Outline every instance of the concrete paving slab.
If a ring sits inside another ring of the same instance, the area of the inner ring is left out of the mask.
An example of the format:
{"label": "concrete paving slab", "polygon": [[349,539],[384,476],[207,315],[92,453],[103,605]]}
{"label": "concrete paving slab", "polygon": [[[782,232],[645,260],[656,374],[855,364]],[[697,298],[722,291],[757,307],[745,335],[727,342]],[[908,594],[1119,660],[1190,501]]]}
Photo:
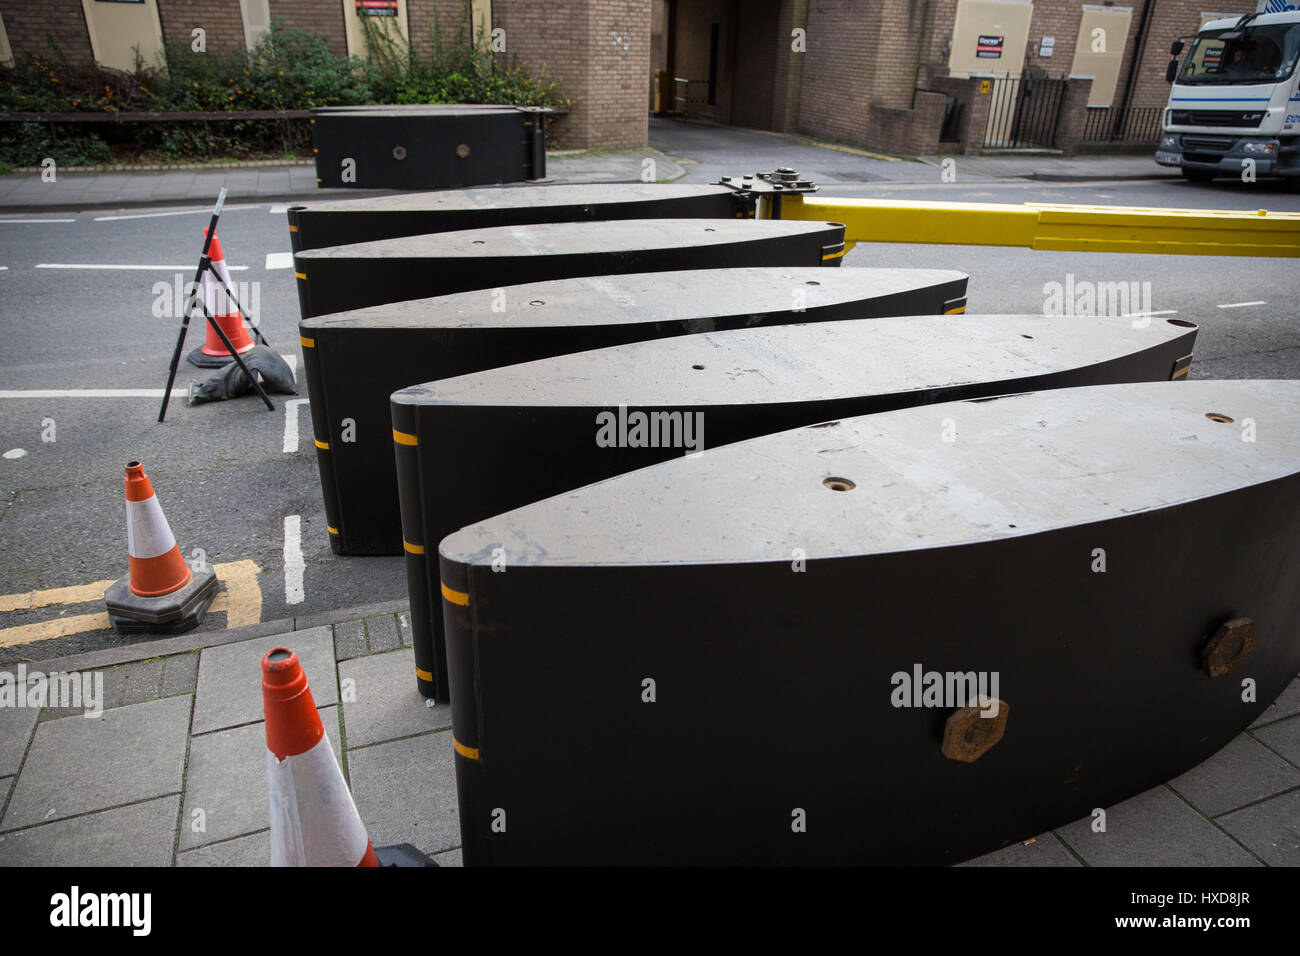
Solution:
{"label": "concrete paving slab", "polygon": [[1300,715],[1300,677],[1299,676],[1286,687],[1282,693],[1260,716],[1251,726],[1250,730],[1295,715]]}
{"label": "concrete paving slab", "polygon": [[137,703],[154,699],[160,696],[164,664],[160,657],[127,665],[121,699],[121,703],[126,704]]}
{"label": "concrete paving slab", "polygon": [[453,753],[450,730],[348,751],[348,756],[353,795],[373,845],[410,843],[431,857],[461,844]]}
{"label": "concrete paving slab", "polygon": [[1032,842],[1017,843],[957,865],[961,867],[1081,867],[1081,863],[1051,831],[1037,836]]}
{"label": "concrete paving slab", "polygon": [[336,661],[341,661],[363,656],[368,653],[364,622],[360,620],[342,622],[333,626]]}
{"label": "concrete paving slab", "polygon": [[457,848],[437,855],[432,858],[442,867],[463,867],[463,852],[461,848]]}
{"label": "concrete paving slab", "polygon": [[182,852],[177,855],[176,865],[182,867],[265,867],[270,865],[270,832],[268,828],[260,832]]}
{"label": "concrete paving slab", "polygon": [[1260,866],[1258,860],[1221,830],[1190,807],[1167,787],[1162,785],[1106,810],[1106,832],[1092,832],[1093,817],[1089,816],[1055,831],[1057,836],[1090,866]]}
{"label": "concrete paving slab", "polygon": [[400,646],[409,647],[413,646],[412,628],[408,611],[401,611],[396,614],[396,620],[399,634]]}
{"label": "concrete paving slab", "polygon": [[1293,765],[1300,767],[1300,716],[1296,716],[1264,726],[1252,732],[1253,736]]}
{"label": "concrete paving slab", "polygon": [[[266,742],[264,721],[191,738],[179,850],[185,850],[267,828],[269,824],[269,800],[266,776]],[[338,760],[340,755],[337,706],[319,709],[326,734]]]}
{"label": "concrete paving slab", "polygon": [[18,772],[40,712],[38,708],[2,707],[0,711],[0,776],[14,775]]}
{"label": "concrete paving slab", "polygon": [[8,809],[0,823],[0,830],[13,829],[180,792],[186,749],[186,731],[190,722],[191,699],[183,696],[107,709],[101,718],[68,717],[39,724]]}
{"label": "concrete paving slab", "polygon": [[431,731],[450,729],[451,709],[449,705],[426,706],[425,698],[416,689],[414,653],[410,648],[344,661],[339,665],[340,683],[351,681],[350,693],[344,695],[344,723],[348,748],[358,747]]}
{"label": "concrete paving slab", "polygon": [[1300,866],[1300,791],[1293,791],[1218,818],[1217,823],[1268,864],[1274,866]]}
{"label": "concrete paving slab", "polygon": [[[102,692],[98,692],[100,704],[104,710],[120,706],[125,685],[129,675],[129,664],[97,670],[91,673],[98,675],[102,674]],[[41,712],[40,720],[45,721],[59,719],[71,716],[82,716],[86,707],[48,707]],[[98,680],[97,676],[91,679]]]}
{"label": "concrete paving slab", "polygon": [[1200,765],[1170,782],[1170,786],[1204,814],[1214,817],[1300,785],[1300,770],[1290,765],[1248,734],[1242,734]]}
{"label": "concrete paving slab", "polygon": [[274,647],[286,645],[296,652],[307,676],[313,698],[318,707],[334,704],[338,701],[332,641],[329,627],[323,626],[286,635],[280,634],[203,650],[200,657],[192,734],[197,734],[258,721],[263,718],[261,683],[261,658]]}
{"label": "concrete paving slab", "polygon": [[175,795],[71,818],[44,825],[0,835],[0,866],[71,866],[75,867],[168,866],[172,860],[179,796]]}
{"label": "concrete paving slab", "polygon": [[369,649],[372,654],[385,651],[393,650],[401,646],[395,619],[391,613],[367,618],[365,622]]}
{"label": "concrete paving slab", "polygon": [[196,690],[198,669],[200,654],[195,652],[164,657],[164,667],[160,692],[160,696],[170,696],[183,693],[192,693]]}

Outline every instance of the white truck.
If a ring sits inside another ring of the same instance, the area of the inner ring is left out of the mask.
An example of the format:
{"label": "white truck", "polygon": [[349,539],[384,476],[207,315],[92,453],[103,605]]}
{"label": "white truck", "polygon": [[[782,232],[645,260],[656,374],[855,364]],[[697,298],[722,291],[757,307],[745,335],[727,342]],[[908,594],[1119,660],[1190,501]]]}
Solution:
{"label": "white truck", "polygon": [[1161,141],[1154,160],[1161,165],[1180,167],[1186,179],[1205,182],[1218,175],[1242,176],[1243,170],[1251,167],[1255,176],[1300,177],[1300,68],[1300,11],[1293,0],[1259,0],[1260,11],[1240,17],[1207,22],[1190,41],[1188,52],[1179,69],[1178,57],[1185,45],[1181,38],[1173,43],[1167,78],[1173,85],[1163,116]]}

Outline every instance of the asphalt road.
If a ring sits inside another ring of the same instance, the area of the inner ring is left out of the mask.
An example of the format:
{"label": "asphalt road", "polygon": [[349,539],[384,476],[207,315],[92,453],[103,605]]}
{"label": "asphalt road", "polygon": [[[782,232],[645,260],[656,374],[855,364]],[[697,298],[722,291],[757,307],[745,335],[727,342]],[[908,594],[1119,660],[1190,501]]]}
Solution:
{"label": "asphalt road", "polygon": [[[156,423],[159,397],[136,397],[121,390],[162,390],[180,319],[173,304],[157,317],[155,285],[191,279],[207,220],[206,198],[191,208],[0,216],[0,534],[0,662],[48,658],[127,642],[102,626],[103,603],[68,590],[28,599],[27,592],[71,588],[121,576],[127,566],[121,477],[127,460],[142,459],[185,555],[202,547],[209,562],[247,573],[203,623],[206,630],[406,597],[401,558],[337,558],[329,550],[307,407],[296,407],[297,440],[286,450],[286,396],[268,413],[256,398],[189,407],[182,387],[206,374],[184,362],[166,423]],[[1049,283],[1135,281],[1151,295],[1142,308],[1201,325],[1192,377],[1300,378],[1300,272],[1292,260],[1037,252],[989,247],[859,245],[843,265],[954,268],[971,274],[969,312],[1042,312]],[[1206,188],[1169,180],[1054,184],[963,176],[959,159],[957,183],[942,183],[939,169],[799,145],[762,134],[698,127],[654,145],[687,162],[687,181],[711,181],[718,176],[790,164],[823,182],[823,195],[1005,202],[1039,201],[1144,206],[1300,210],[1300,195],[1276,184],[1224,182]],[[258,283],[255,314],[274,349],[298,360],[297,305],[292,268],[267,268],[267,255],[289,252],[283,207],[235,203],[224,213],[219,233],[236,281]],[[293,572],[294,541],[286,542],[286,517],[299,516],[303,569],[300,601]],[[104,270],[40,268],[49,264],[117,266]],[[92,398],[62,394],[77,389],[107,390]],[[202,340],[192,327],[186,351]]]}

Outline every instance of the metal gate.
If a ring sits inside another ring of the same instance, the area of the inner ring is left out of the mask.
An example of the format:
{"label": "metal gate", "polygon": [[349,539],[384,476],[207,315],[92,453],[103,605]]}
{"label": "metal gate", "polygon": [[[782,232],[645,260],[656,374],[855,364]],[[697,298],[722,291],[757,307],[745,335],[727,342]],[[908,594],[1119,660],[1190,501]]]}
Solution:
{"label": "metal gate", "polygon": [[983,144],[984,148],[1055,148],[1059,119],[1068,81],[1064,78],[1053,78],[1027,75],[1019,77],[1003,77],[993,79],[990,94],[990,111]]}

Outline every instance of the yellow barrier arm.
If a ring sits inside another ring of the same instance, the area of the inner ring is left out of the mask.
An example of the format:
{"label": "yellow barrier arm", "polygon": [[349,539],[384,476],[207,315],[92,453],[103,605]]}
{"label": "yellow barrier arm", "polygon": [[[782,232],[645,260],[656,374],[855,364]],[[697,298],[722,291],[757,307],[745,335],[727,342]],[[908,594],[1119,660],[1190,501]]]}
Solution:
{"label": "yellow barrier arm", "polygon": [[[778,218],[840,222],[846,226],[846,249],[859,242],[926,243],[964,245],[1016,246],[1040,250],[1276,257],[1300,257],[1300,213],[1071,205],[1040,203],[1007,204],[835,198],[809,194],[785,194],[776,205]],[[760,205],[759,217],[772,206]]]}

